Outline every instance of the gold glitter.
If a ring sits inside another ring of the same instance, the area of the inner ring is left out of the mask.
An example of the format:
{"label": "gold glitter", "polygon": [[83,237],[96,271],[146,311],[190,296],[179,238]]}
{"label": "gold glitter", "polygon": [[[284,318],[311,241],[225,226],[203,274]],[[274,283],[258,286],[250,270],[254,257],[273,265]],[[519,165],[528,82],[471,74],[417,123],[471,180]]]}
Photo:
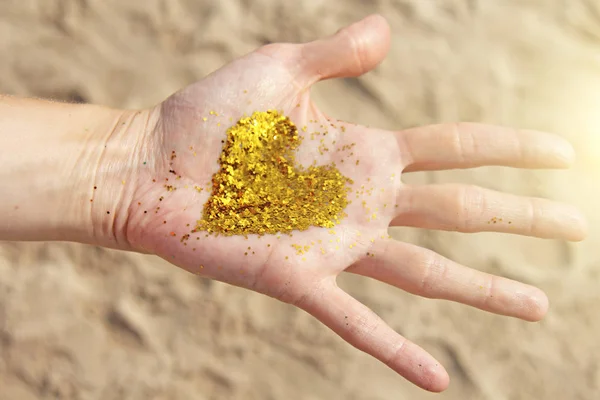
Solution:
{"label": "gold glitter", "polygon": [[227,137],[219,160],[220,170],[212,177],[212,193],[204,208],[202,219],[198,221],[197,230],[204,230],[210,233],[229,235],[289,233],[294,230],[305,230],[312,226],[332,228],[348,215],[344,211],[347,204],[348,185],[354,182],[341,174],[334,164],[319,166],[302,167],[296,163],[295,152],[302,140],[295,125],[285,116],[274,110],[256,112],[249,117],[245,117],[227,131]]}
{"label": "gold glitter", "polygon": [[304,254],[310,250],[310,246],[307,245],[303,246],[296,244],[292,244],[291,246],[296,250],[296,254],[300,255]]}

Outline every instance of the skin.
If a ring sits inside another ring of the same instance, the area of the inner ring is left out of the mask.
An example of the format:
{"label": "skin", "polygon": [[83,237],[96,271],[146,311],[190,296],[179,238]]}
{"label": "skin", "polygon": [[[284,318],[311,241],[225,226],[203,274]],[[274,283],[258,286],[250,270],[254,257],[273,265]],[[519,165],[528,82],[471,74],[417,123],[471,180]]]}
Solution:
{"label": "skin", "polygon": [[[436,393],[445,390],[450,382],[446,370],[422,348],[398,334],[368,308],[336,286],[336,277],[345,272],[376,279],[419,296],[460,302],[489,312],[538,322],[547,313],[548,301],[541,289],[470,269],[423,248],[388,238],[388,226],[406,226],[464,232],[492,231],[577,241],[586,237],[586,221],[575,208],[543,199],[519,197],[474,186],[439,184],[412,187],[402,182],[402,173],[495,165],[523,168],[566,168],[574,161],[573,149],[564,139],[547,133],[471,123],[441,124],[394,132],[368,128],[336,120],[322,113],[310,99],[309,88],[319,80],[360,76],[380,64],[389,49],[390,31],[383,17],[374,15],[343,29],[330,37],[303,44],[271,44],[245,55],[152,108],[141,110],[114,110],[91,105],[75,105],[6,97],[0,98],[0,147],[6,168],[1,173],[0,240],[65,240],[157,255],[194,274],[253,290],[305,310],[356,348],[370,354],[419,387]],[[244,114],[267,109],[282,110],[299,127],[308,126],[308,132],[328,130],[328,139],[338,143],[322,154],[318,151],[319,140],[305,139],[296,157],[303,165],[336,163],[341,172],[354,181],[346,218],[332,230],[315,227],[294,234],[239,237],[207,236],[201,231],[182,241],[198,221],[210,192],[194,190],[195,186],[207,187],[219,166],[217,161],[227,128]],[[351,159],[338,147],[356,142]],[[297,254],[292,244],[312,246],[306,254]],[[362,186],[373,189],[372,194],[358,194]],[[494,218],[503,218],[504,223],[488,223]],[[173,185],[177,190],[167,191],[164,185]]]}

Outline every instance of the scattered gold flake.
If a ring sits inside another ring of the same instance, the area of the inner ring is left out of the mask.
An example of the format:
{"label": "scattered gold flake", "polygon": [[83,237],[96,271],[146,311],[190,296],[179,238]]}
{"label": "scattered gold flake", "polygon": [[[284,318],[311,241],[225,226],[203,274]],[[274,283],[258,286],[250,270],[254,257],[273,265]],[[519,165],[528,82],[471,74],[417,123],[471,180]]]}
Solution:
{"label": "scattered gold flake", "polygon": [[291,246],[296,250],[296,254],[301,255],[306,253],[310,250],[310,246],[307,245],[303,246],[296,244],[292,244]]}

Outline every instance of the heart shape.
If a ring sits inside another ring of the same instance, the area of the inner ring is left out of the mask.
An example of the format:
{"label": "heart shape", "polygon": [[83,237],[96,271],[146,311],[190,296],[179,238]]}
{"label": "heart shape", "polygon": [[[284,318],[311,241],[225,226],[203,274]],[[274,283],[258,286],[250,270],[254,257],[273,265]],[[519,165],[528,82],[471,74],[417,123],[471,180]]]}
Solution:
{"label": "heart shape", "polygon": [[204,207],[202,219],[198,223],[197,229],[217,234],[232,235],[289,233],[295,230],[305,230],[312,226],[331,228],[347,216],[343,211],[348,203],[347,194],[350,189],[346,184],[353,184],[352,180],[343,176],[333,163],[322,166],[313,165],[307,168],[296,163],[295,153],[302,140],[294,123],[287,117],[275,110],[253,112],[251,116],[242,118],[227,131],[227,137],[219,160],[220,170],[212,176],[212,193]]}

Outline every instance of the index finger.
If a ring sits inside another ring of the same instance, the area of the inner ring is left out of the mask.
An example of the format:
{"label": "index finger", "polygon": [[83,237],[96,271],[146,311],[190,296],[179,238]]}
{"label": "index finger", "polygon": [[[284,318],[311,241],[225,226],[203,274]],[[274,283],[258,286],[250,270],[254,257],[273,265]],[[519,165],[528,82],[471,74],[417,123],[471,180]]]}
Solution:
{"label": "index finger", "polygon": [[574,160],[574,151],[569,142],[559,136],[543,132],[476,123],[447,123],[414,128],[396,132],[395,135],[406,165],[405,172],[418,171],[472,168],[482,166],[503,166],[523,168],[564,168],[570,166]]}

